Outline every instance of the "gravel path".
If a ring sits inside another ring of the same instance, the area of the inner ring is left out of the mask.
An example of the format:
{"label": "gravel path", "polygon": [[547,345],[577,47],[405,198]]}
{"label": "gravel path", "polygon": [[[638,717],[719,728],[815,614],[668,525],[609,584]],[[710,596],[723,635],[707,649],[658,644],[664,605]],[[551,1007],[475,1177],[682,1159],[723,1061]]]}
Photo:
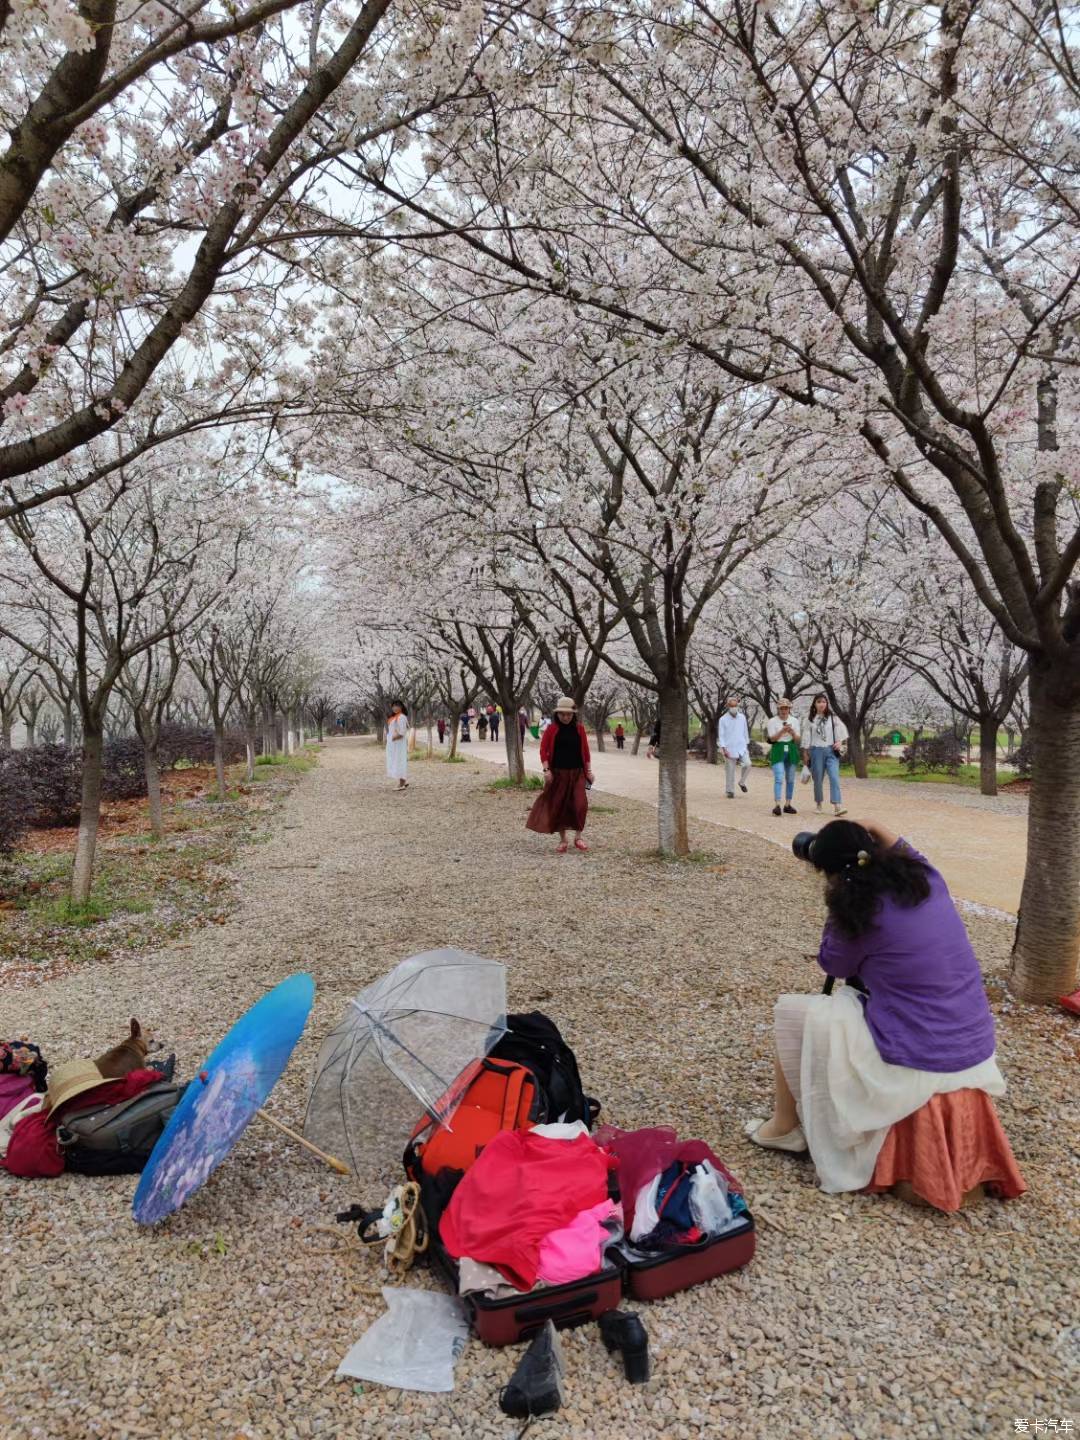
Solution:
{"label": "gravel path", "polygon": [[[1026,854],[1027,797],[1014,794],[986,797],[961,787],[876,780],[857,781],[843,777],[843,795],[853,817],[870,816],[906,836],[928,854],[932,854],[955,895],[984,908],[1014,916],[1018,908]],[[724,769],[691,759],[686,773],[689,817],[761,837],[788,850],[793,833],[802,829],[816,830],[831,814],[815,814],[811,787],[797,784],[795,798],[798,816],[772,816],[772,772],[755,766],[749,779],[749,794],[725,798]],[[641,751],[638,756],[610,749],[598,755],[594,746],[593,761],[598,789],[656,805],[657,765]],[[505,774],[503,746],[473,742],[470,758],[498,764]],[[525,763],[539,774],[538,745],[529,740]],[[692,844],[714,844],[692,827]]]}
{"label": "gravel path", "polygon": [[[270,1104],[280,1118],[298,1123],[318,1041],[350,995],[405,954],[447,942],[507,961],[513,1005],[547,1009],[576,1048],[587,1090],[604,1100],[606,1118],[627,1126],[668,1121],[709,1140],[742,1178],[761,1226],[758,1256],[746,1271],[643,1309],[656,1367],[652,1384],[628,1388],[591,1327],[566,1335],[568,1405],[534,1434],[579,1439],[799,1434],[830,1437],[1005,1436],[1017,1417],[1079,1416],[1080,1344],[1074,1289],[1080,1127],[1074,1101],[1078,1032],[1067,1015],[1013,1005],[1001,997],[1009,933],[997,922],[968,921],[986,967],[1010,1092],[999,1107],[1031,1191],[1008,1206],[991,1202],[953,1217],[911,1209],[889,1197],[824,1197],[802,1162],[754,1150],[740,1135],[769,1092],[771,1002],[780,990],[815,989],[820,897],[812,876],[757,838],[720,832],[716,862],[669,865],[643,857],[654,844],[654,814],[643,806],[605,795],[589,823],[595,851],[561,858],[523,828],[525,797],[487,791],[488,768],[417,763],[408,793],[391,794],[373,745],[339,741],[291,795],[268,842],[248,849],[239,868],[240,904],[232,917],[166,949],[64,976],[27,994],[0,997],[0,1033],[31,1033],[55,1060],[100,1052],[136,1014],[174,1048],[188,1074],[241,1010],[286,973],[309,967],[320,985],[314,1018]],[[439,1440],[516,1435],[496,1404],[519,1353],[467,1346],[451,1397],[412,1395],[333,1380],[338,1359],[382,1308],[376,1262],[332,1226],[333,1211],[355,1200],[381,1201],[377,1182],[336,1178],[272,1131],[254,1125],[200,1195],[162,1227],[142,1232],[129,1220],[133,1178],[1,1181],[5,1299],[0,1322],[0,1411],[5,1438],[185,1440],[327,1436]]]}

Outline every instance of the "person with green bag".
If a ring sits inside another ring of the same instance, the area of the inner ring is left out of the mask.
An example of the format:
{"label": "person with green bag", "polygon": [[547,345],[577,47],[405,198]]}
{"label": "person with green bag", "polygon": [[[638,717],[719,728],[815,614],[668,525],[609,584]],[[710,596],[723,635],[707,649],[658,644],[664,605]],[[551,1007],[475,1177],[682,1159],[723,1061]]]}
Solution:
{"label": "person with green bag", "polygon": [[[774,776],[774,801],[773,816],[779,816],[783,813],[794,815],[798,812],[792,804],[797,770],[800,762],[800,726],[798,720],[791,714],[792,701],[785,697],[778,700],[777,715],[770,718],[766,726],[766,734],[771,743],[769,762]],[[786,803],[780,807],[786,787]]]}

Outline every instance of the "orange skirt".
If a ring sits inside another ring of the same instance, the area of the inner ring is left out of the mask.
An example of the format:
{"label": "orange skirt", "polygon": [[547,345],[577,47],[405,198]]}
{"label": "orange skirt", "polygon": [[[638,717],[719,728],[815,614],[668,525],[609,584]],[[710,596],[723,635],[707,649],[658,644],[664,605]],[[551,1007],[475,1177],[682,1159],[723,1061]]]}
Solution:
{"label": "orange skirt", "polygon": [[878,1158],[868,1193],[885,1191],[905,1180],[923,1200],[943,1211],[958,1211],[966,1192],[981,1184],[1003,1199],[1017,1198],[1027,1189],[990,1096],[981,1090],[965,1089],[935,1096],[919,1110],[891,1127]]}

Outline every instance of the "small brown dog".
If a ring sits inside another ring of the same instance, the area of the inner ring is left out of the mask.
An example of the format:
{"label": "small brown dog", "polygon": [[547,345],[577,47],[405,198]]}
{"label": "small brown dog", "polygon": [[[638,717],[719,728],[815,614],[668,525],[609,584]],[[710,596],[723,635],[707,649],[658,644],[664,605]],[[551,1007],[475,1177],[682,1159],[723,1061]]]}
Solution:
{"label": "small brown dog", "polygon": [[138,1019],[132,1018],[130,1024],[130,1034],[125,1040],[107,1051],[94,1062],[105,1079],[120,1079],[132,1071],[143,1068],[151,1046],[144,1036]]}

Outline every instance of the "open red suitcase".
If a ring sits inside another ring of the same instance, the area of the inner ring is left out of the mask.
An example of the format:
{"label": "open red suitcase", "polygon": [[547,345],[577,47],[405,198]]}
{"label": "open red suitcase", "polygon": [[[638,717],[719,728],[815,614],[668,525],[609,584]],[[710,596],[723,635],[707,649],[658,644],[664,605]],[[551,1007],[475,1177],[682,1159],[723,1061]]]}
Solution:
{"label": "open red suitcase", "polygon": [[[624,1296],[624,1276],[621,1267],[610,1265],[592,1275],[567,1283],[500,1299],[492,1299],[478,1293],[462,1296],[473,1328],[478,1338],[489,1346],[498,1347],[525,1342],[539,1331],[550,1318],[558,1328],[567,1328],[598,1319],[601,1314],[618,1308]],[[457,1266],[433,1235],[429,1253],[435,1270],[440,1271],[450,1290],[457,1291]]]}
{"label": "open red suitcase", "polygon": [[749,1263],[756,1249],[756,1233],[752,1216],[748,1213],[742,1218],[746,1224],[717,1237],[645,1260],[627,1261],[624,1267],[624,1292],[630,1298],[643,1301],[660,1299],[735,1270]]}
{"label": "open red suitcase", "polygon": [[[497,1347],[528,1341],[550,1318],[558,1328],[568,1328],[598,1319],[601,1314],[618,1308],[624,1297],[642,1301],[658,1300],[748,1265],[756,1249],[756,1233],[752,1215],[744,1215],[745,1224],[714,1239],[645,1260],[630,1261],[616,1255],[617,1262],[580,1280],[496,1300],[478,1294],[463,1296],[475,1334],[486,1344]],[[457,1291],[457,1266],[433,1235],[429,1255],[450,1289]]]}

